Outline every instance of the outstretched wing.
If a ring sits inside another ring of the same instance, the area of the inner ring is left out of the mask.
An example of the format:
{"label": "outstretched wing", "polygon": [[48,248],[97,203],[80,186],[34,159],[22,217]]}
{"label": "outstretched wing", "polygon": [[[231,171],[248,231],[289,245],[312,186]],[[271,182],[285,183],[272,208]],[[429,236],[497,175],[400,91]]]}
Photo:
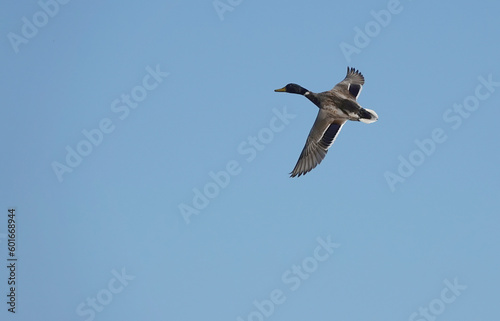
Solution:
{"label": "outstretched wing", "polygon": [[359,71],[354,68],[347,67],[347,74],[344,80],[337,84],[331,91],[340,91],[344,93],[348,94],[352,96],[352,98],[357,99],[362,89],[364,82],[364,77]]}
{"label": "outstretched wing", "polygon": [[300,176],[310,171],[318,165],[324,158],[328,150],[335,140],[335,139],[346,120],[336,120],[328,117],[326,112],[321,109],[318,114],[313,126],[306,141],[306,143],[299,157],[297,164],[291,173],[291,177]]}

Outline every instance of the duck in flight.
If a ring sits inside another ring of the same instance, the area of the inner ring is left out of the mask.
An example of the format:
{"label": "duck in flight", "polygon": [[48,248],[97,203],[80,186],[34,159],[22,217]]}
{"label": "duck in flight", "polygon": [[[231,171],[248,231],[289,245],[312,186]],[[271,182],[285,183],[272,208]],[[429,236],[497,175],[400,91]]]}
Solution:
{"label": "duck in flight", "polygon": [[356,121],[360,121],[366,123],[372,123],[378,120],[378,115],[372,110],[361,107],[356,100],[360,93],[364,82],[364,77],[357,69],[348,67],[345,79],[338,83],[334,88],[329,91],[318,93],[314,93],[296,84],[291,83],[280,89],[276,89],[275,92],[285,92],[303,95],[316,105],[319,109],[318,114],[294,169],[290,174],[293,177],[304,175],[316,167],[324,158],[328,150],[333,143],[340,130],[347,120]]}

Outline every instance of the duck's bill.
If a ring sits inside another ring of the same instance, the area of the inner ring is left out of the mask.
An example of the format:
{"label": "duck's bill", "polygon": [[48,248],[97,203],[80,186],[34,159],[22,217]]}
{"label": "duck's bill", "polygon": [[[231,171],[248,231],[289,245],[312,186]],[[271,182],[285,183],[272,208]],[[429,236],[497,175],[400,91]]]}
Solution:
{"label": "duck's bill", "polygon": [[286,87],[284,87],[282,88],[273,90],[276,92],[286,92]]}

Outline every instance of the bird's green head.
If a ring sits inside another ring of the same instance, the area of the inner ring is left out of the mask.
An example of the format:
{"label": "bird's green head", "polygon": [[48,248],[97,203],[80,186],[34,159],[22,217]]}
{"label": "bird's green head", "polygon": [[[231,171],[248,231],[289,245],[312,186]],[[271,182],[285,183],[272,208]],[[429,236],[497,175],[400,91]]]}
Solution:
{"label": "bird's green head", "polygon": [[284,92],[298,94],[304,95],[309,91],[297,84],[291,83],[289,83],[284,87],[280,89],[276,89],[275,92]]}

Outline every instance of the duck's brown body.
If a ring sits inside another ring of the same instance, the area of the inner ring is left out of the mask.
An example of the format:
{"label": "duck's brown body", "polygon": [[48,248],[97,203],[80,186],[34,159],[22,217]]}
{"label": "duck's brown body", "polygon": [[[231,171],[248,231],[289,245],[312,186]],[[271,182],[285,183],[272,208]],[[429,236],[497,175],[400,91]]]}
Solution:
{"label": "duck's brown body", "polygon": [[310,171],[318,165],[325,157],[329,147],[332,145],[337,135],[344,124],[348,120],[369,123],[375,122],[378,118],[377,114],[373,111],[362,107],[356,101],[364,83],[364,78],[362,74],[353,68],[348,67],[345,79],[336,85],[332,90],[320,93],[314,93],[296,84],[289,84],[282,88],[274,91],[299,94],[303,95],[316,105],[320,109],[315,122],[310,132],[305,145],[294,169],[291,173],[291,177],[300,176]]}

